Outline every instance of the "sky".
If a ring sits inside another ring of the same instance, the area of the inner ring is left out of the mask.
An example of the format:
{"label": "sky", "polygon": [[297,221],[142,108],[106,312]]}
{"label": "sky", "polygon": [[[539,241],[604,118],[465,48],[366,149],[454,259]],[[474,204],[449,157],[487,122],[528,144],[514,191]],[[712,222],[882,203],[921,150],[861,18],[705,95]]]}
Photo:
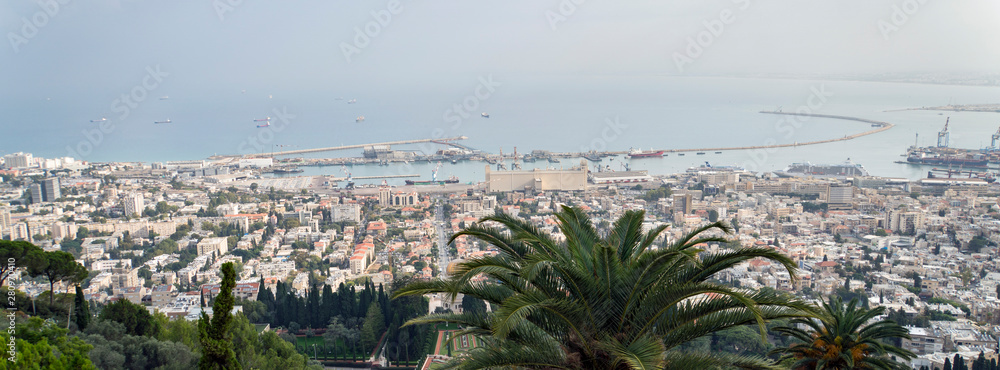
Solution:
{"label": "sky", "polygon": [[1000,44],[994,41],[1000,30],[1000,2],[989,0],[950,2],[935,0],[853,0],[814,2],[786,0],[640,0],[621,2],[590,0],[379,1],[312,1],[214,0],[192,1],[110,0],[11,0],[0,2],[0,26],[7,42],[0,47],[0,95],[7,96],[116,93],[129,88],[146,75],[146,67],[159,66],[172,75],[172,83],[213,91],[262,88],[308,91],[363,84],[404,91],[444,88],[457,76],[479,76],[491,73],[529,75],[637,75],[910,73],[915,72],[996,73],[1000,60]]}

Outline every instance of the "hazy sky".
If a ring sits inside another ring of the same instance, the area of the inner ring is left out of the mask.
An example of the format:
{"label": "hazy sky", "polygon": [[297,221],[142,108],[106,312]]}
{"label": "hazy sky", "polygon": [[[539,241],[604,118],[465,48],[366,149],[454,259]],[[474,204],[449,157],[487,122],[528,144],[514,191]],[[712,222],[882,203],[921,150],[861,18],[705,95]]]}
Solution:
{"label": "hazy sky", "polygon": [[[207,90],[263,86],[293,89],[322,89],[341,84],[391,85],[401,89],[428,88],[453,76],[476,76],[488,73],[521,74],[666,74],[771,73],[996,72],[1000,61],[1000,2],[993,0],[946,1],[930,0],[916,1],[850,0],[834,1],[748,0],[622,1],[572,0],[401,1],[391,14],[388,1],[304,1],[220,0],[213,1],[51,0],[39,2],[65,3],[49,17],[34,0],[0,1],[0,21],[6,42],[0,49],[0,92],[7,96],[72,93],[109,89],[116,91],[133,86],[147,66],[161,65],[178,83]],[[393,16],[348,63],[342,45],[355,46],[356,28],[375,30],[373,11]],[[691,59],[679,71],[676,60],[679,55]],[[704,48],[687,50],[700,35]],[[34,32],[23,22],[45,23]]]}

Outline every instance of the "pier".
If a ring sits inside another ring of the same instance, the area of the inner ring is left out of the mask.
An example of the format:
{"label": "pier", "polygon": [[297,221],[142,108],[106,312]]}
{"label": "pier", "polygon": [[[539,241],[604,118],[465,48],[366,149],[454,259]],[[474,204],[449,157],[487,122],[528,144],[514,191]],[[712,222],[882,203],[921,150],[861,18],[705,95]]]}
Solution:
{"label": "pier", "polygon": [[460,140],[465,140],[469,138],[465,136],[459,136],[457,137],[434,139],[427,139],[407,140],[386,142],[365,144],[356,144],[332,147],[292,150],[276,152],[245,155],[234,155],[218,156],[221,158],[230,158],[249,157],[253,158],[264,157],[271,157],[295,155],[331,151],[336,151],[354,149],[360,149],[367,146],[386,145],[386,146],[425,143],[437,143],[442,144]]}
{"label": "pier", "polygon": [[704,152],[713,151],[762,149],[791,147],[822,144],[834,142],[850,140],[882,132],[891,129],[895,125],[887,122],[864,119],[855,117],[820,114],[800,113],[773,111],[762,111],[759,113],[768,114],[798,116],[824,118],[847,120],[867,123],[877,128],[859,133],[838,138],[786,144],[760,145],[754,146],[728,147],[686,149],[662,149],[666,152]]}
{"label": "pier", "polygon": [[[559,158],[585,158],[593,162],[599,162],[605,157],[627,155],[629,151],[577,152],[544,152],[544,154],[515,156],[510,154],[496,155],[473,150],[467,146],[455,143],[454,141],[469,139],[463,136],[449,138],[409,140],[367,144],[360,144],[321,148],[295,150],[248,155],[244,157],[274,157],[301,154],[362,148],[377,145],[399,145],[421,143],[430,143],[444,145],[463,149],[468,152],[457,155],[420,155],[404,158],[368,158],[350,157],[328,158],[295,158],[283,159],[277,162],[301,166],[345,166],[376,164],[434,162],[483,161],[494,165],[506,160],[524,160],[525,162],[548,159],[554,161]],[[841,137],[829,139],[781,144],[677,149],[654,149],[654,151],[661,150],[665,153],[676,153],[697,152],[698,154],[727,151],[783,148],[823,144],[851,140],[879,133],[894,128],[894,124],[886,122],[854,117],[836,115],[772,111],[760,111],[761,114],[824,118],[859,122],[869,124],[872,128],[866,131]],[[373,178],[420,177],[416,175],[395,175],[376,177],[353,177],[357,179]],[[242,156],[219,156],[222,158],[235,159]]]}
{"label": "pier", "polygon": [[[402,178],[415,178],[421,176],[417,174],[408,174],[406,175],[389,175],[367,176],[352,176],[351,179],[354,180],[377,179]],[[348,179],[345,177],[331,177],[329,180],[338,182],[341,181],[345,181]]]}

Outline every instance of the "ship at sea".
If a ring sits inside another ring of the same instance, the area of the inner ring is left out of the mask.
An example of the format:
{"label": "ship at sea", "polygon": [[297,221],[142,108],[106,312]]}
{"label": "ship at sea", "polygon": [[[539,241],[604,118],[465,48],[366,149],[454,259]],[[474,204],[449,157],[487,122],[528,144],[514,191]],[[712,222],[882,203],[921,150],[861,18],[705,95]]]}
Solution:
{"label": "ship at sea", "polygon": [[437,185],[454,184],[459,182],[459,179],[455,176],[451,176],[445,180],[437,180],[437,174],[441,167],[440,161],[437,166],[432,170],[432,178],[430,181],[422,180],[405,180],[405,185]]}
{"label": "ship at sea", "polygon": [[949,147],[950,134],[949,130],[950,116],[946,121],[944,128],[937,135],[936,146],[928,147],[918,147],[916,143],[907,150],[905,163],[917,165],[944,165],[966,167],[985,167],[990,163],[1000,163],[1000,152],[997,146],[1000,135],[1000,130],[992,136],[991,148],[979,150],[953,148]]}
{"label": "ship at sea", "polygon": [[662,157],[665,152],[661,150],[657,151],[650,151],[646,152],[639,150],[634,149],[630,149],[628,154],[629,158],[643,158],[658,157]]}
{"label": "ship at sea", "polygon": [[272,172],[275,174],[289,174],[300,173],[304,172],[303,170],[297,167],[292,166],[290,167],[281,167],[273,169]]}
{"label": "ship at sea", "polygon": [[844,163],[828,165],[815,165],[808,162],[802,163],[795,163],[782,170],[773,172],[780,177],[807,177],[836,178],[840,179],[869,176],[869,173],[862,165],[854,163],[848,158]]}
{"label": "ship at sea", "polygon": [[424,180],[405,180],[406,185],[435,185],[454,184],[459,182],[459,179],[455,176],[451,176],[445,180],[432,180],[428,181]]}

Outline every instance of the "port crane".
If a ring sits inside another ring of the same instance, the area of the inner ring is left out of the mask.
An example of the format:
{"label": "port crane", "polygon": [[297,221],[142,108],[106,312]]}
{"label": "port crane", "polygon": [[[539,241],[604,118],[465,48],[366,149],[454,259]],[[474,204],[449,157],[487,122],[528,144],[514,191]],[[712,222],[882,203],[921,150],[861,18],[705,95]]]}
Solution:
{"label": "port crane", "polygon": [[439,161],[436,166],[432,171],[432,181],[436,181],[437,175],[441,167],[442,167],[442,163]]}
{"label": "port crane", "polygon": [[342,166],[342,171],[346,176],[347,186],[346,184],[345,189],[353,189],[354,187],[354,183],[352,180],[352,176],[350,170],[349,172],[346,166]]}
{"label": "port crane", "polygon": [[512,168],[514,170],[521,170],[521,165],[518,161],[518,157],[517,148],[515,145],[514,150]]}
{"label": "port crane", "polygon": [[950,117],[946,118],[946,123],[944,127],[937,135],[937,147],[944,148],[949,146],[949,142],[950,134],[948,130],[949,120],[950,122]]}
{"label": "port crane", "polygon": [[991,139],[991,144],[990,149],[995,149],[993,150],[1000,149],[998,146],[998,141],[1000,141],[1000,128],[998,128],[997,132],[992,135]]}
{"label": "port crane", "polygon": [[499,159],[497,163],[497,170],[507,170],[507,168],[503,161],[504,159],[503,150],[501,146],[500,150]]}

